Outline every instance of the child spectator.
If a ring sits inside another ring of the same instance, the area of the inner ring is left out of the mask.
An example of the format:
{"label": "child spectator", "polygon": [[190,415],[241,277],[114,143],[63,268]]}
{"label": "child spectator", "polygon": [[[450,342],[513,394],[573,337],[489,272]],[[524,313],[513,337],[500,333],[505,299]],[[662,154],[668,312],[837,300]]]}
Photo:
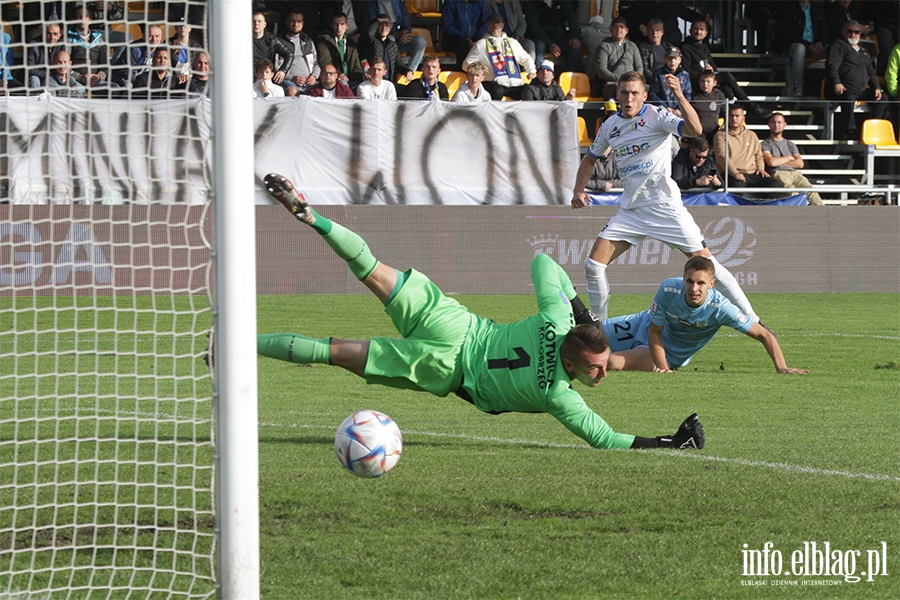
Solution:
{"label": "child spectator", "polygon": [[676,47],[672,47],[665,53],[665,66],[655,72],[650,83],[649,100],[656,102],[661,106],[680,117],[682,116],[678,106],[678,102],[673,93],[665,84],[665,76],[670,73],[679,79],[686,100],[692,100],[692,89],[690,75],[681,67],[682,59],[681,51]]}
{"label": "child spectator", "polygon": [[254,70],[256,76],[256,80],[253,85],[253,98],[275,98],[284,97],[284,89],[279,85],[273,83],[274,70],[274,66],[271,60],[267,59],[261,59],[256,62]]}

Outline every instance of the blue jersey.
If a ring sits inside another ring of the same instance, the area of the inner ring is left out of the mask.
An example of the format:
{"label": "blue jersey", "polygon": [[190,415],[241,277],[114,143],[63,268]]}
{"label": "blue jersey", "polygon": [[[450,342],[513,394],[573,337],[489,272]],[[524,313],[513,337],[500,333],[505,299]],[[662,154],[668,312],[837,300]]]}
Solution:
{"label": "blue jersey", "polygon": [[683,278],[671,278],[663,281],[656,293],[650,310],[631,315],[626,315],[603,321],[604,330],[610,343],[611,351],[615,352],[648,345],[648,332],[650,323],[663,327],[662,340],[669,368],[674,369],[687,365],[694,354],[704,347],[715,335],[721,326],[729,326],[743,333],[747,333],[755,322],[742,312],[718,291],[711,289],[706,300],[701,306],[694,308],[686,305]]}

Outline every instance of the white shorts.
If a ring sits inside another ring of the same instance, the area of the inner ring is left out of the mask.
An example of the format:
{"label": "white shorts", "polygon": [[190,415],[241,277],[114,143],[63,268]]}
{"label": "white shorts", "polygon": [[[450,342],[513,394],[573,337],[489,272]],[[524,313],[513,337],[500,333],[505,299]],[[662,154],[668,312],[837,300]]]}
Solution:
{"label": "white shorts", "polygon": [[611,241],[624,241],[632,245],[637,245],[646,237],[652,237],[672,247],[687,253],[696,252],[707,247],[700,229],[683,204],[666,203],[668,204],[657,204],[629,209],[620,209],[616,214],[600,232],[598,237]]}

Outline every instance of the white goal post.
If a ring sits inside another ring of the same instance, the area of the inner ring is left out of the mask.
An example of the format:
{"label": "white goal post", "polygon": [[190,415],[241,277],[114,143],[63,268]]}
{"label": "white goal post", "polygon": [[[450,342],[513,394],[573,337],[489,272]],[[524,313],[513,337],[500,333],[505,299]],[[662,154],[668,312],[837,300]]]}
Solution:
{"label": "white goal post", "polygon": [[[15,58],[1,70],[6,92],[0,92],[0,599],[111,598],[256,600],[260,596],[259,561],[254,178],[253,159],[251,5],[245,0],[75,3],[46,1],[3,4],[0,54]],[[213,367],[206,366],[210,339],[214,345]],[[162,35],[158,45],[144,43],[156,30]],[[194,43],[182,43],[179,34],[188,33]]]}

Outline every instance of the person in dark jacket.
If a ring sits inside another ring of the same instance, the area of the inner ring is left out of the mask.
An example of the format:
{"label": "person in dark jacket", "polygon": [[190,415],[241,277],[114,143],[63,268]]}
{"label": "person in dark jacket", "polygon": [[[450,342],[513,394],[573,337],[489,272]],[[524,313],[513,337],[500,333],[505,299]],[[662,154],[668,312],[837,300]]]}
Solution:
{"label": "person in dark jacket", "polygon": [[789,56],[793,81],[793,89],[789,92],[795,96],[803,96],[805,73],[805,61],[807,54],[817,59],[825,57],[825,51],[827,40],[827,27],[823,10],[820,5],[813,3],[808,0],[796,0],[785,5],[781,15],[781,34],[779,38],[781,51]]}
{"label": "person in dark jacket", "polygon": [[441,10],[442,28],[443,29],[442,46],[444,51],[456,54],[456,69],[462,72],[465,59],[475,42],[483,38],[487,31],[488,8],[483,0],[444,0]]}
{"label": "person in dark jacket", "polygon": [[45,24],[45,36],[43,44],[39,41],[28,46],[26,61],[27,65],[26,72],[26,83],[32,88],[37,89],[44,85],[47,74],[47,67],[59,51],[66,49],[61,41],[62,35],[62,30],[59,23],[53,22]]}
{"label": "person in dark jacket", "polygon": [[253,64],[262,59],[270,60],[273,64],[277,63],[276,57],[280,57],[281,62],[272,79],[273,83],[280,85],[284,81],[286,74],[290,69],[293,61],[294,47],[283,39],[277,37],[266,29],[267,24],[263,9],[256,7],[253,14]]}
{"label": "person in dark jacket", "polygon": [[370,66],[376,58],[384,60],[386,72],[384,79],[394,83],[400,75],[405,75],[408,81],[412,80],[414,75],[401,57],[399,48],[391,34],[392,22],[389,16],[385,14],[380,14],[374,24],[376,28],[369,27],[371,41],[363,52]]}
{"label": "person in dark jacket", "polygon": [[285,24],[284,31],[280,33],[279,37],[289,44],[294,50],[292,66],[287,72],[282,84],[286,96],[306,95],[310,87],[316,83],[320,75],[320,70],[315,43],[309,35],[303,31],[305,18],[299,7],[291,7],[284,20]]}
{"label": "person in dark jacket", "polygon": [[537,69],[537,74],[530,84],[524,87],[522,94],[522,101],[531,100],[558,101],[573,100],[576,94],[573,87],[567,96],[559,84],[554,80],[554,63],[545,59]]}
{"label": "person in dark jacket", "polygon": [[428,55],[423,58],[422,69],[422,76],[414,80],[405,86],[398,86],[398,97],[409,99],[437,101],[441,100],[449,101],[449,94],[445,84],[437,80],[441,70],[439,58],[433,55]]}
{"label": "person in dark jacket", "polygon": [[717,173],[716,166],[710,155],[710,146],[706,139],[702,137],[692,138],[689,146],[681,149],[672,162],[672,177],[682,190],[696,188],[718,188],[722,185]]}
{"label": "person in dark jacket", "polygon": [[331,33],[320,35],[316,42],[319,64],[322,70],[328,65],[334,65],[338,72],[338,80],[348,85],[354,90],[365,77],[360,61],[358,48],[355,42],[346,36],[348,26],[346,13],[338,12],[333,15],[331,22]]}
{"label": "person in dark jacket", "polygon": [[864,48],[859,45],[862,27],[857,21],[851,20],[845,24],[842,31],[843,39],[837,41],[831,46],[826,64],[827,79],[825,85],[825,92],[828,99],[837,101],[841,110],[834,115],[835,135],[836,139],[856,139],[859,134],[854,117],[854,105],[856,101],[866,101],[870,107],[870,118],[884,118],[886,105],[882,100],[882,93],[876,74],[874,60],[871,54]]}
{"label": "person in dark jacket", "polygon": [[698,81],[700,73],[705,70],[713,71],[717,76],[717,81],[719,86],[728,98],[735,98],[747,107],[752,116],[762,119],[767,119],[772,113],[750,101],[748,96],[738,85],[732,74],[726,71],[719,71],[713,59],[709,47],[704,41],[708,34],[708,26],[705,20],[695,20],[692,24],[689,34],[682,43],[681,50],[683,59],[682,66],[690,75],[693,87],[698,87]]}
{"label": "person in dark jacket", "polygon": [[552,0],[548,2],[540,1],[530,1],[525,3],[526,27],[526,37],[535,40],[536,50],[536,60],[541,60],[547,52],[555,58],[564,57],[564,70],[571,71],[579,70],[582,52],[580,39],[581,35],[579,20],[572,3],[567,0]]}

